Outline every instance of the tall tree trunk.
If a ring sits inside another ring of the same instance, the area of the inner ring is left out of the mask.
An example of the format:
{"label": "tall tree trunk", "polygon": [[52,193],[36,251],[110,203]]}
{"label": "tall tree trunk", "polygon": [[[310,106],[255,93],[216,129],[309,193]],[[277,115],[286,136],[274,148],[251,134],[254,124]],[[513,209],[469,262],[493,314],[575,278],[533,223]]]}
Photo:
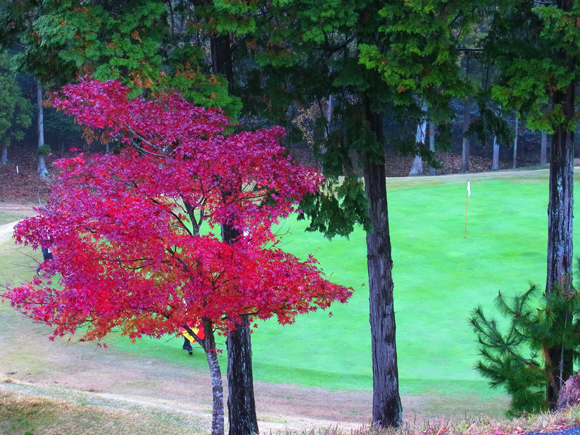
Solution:
{"label": "tall tree trunk", "polygon": [[[425,145],[426,132],[427,124],[426,116],[425,115],[417,125],[416,136],[416,143],[419,143]],[[423,175],[423,164],[422,159],[420,154],[415,156],[413,161],[409,176]],[[427,106],[423,103],[422,108],[423,111],[426,115]]]}
{"label": "tall tree trunk", "polygon": [[215,73],[223,74],[228,81],[228,93],[233,94],[233,77],[232,56],[230,44],[230,37],[228,33],[223,35],[214,35],[210,36],[210,43],[212,59],[212,71]]}
{"label": "tall tree trunk", "polygon": [[[574,133],[561,128],[556,128],[552,137],[550,170],[548,217],[548,237],[546,293],[552,293],[557,285],[564,291],[572,289],[573,245],[573,211]],[[573,372],[573,359],[571,353],[559,347],[548,349],[552,369],[551,380],[547,386],[546,397],[551,408],[555,408],[559,393],[563,384]],[[553,98],[553,105],[561,105],[566,120],[573,120],[575,99],[575,83],[572,83],[566,90],[557,92]]]}
{"label": "tall tree trunk", "polygon": [[540,160],[540,164],[543,165],[547,163],[547,132],[542,130],[541,135],[541,141]]}
{"label": "tall tree trunk", "polygon": [[[429,147],[431,152],[434,153],[435,151],[435,125],[432,121],[429,124]],[[436,174],[436,170],[434,167],[430,167],[429,171],[429,175],[431,176],[435,176]]]}
{"label": "tall tree trunk", "polygon": [[[258,427],[253,387],[253,376],[252,369],[250,331],[248,322],[242,322],[235,330],[230,332],[233,336],[227,340],[228,354],[228,386],[229,434],[234,435],[252,435],[258,432]],[[228,93],[233,94],[233,77],[232,58],[229,34],[222,35],[211,35],[210,40],[213,72],[223,74],[228,81]],[[226,224],[222,228],[222,240],[232,243],[238,238],[239,234],[235,229]]]}
{"label": "tall tree trunk", "polygon": [[329,95],[327,102],[326,119],[327,122],[325,127],[324,136],[325,139],[328,139],[330,132],[330,125],[332,117],[333,105],[332,95]]}
{"label": "tall tree trunk", "polygon": [[[44,126],[43,111],[42,100],[43,94],[42,87],[40,81],[37,81],[37,96],[38,118],[38,148],[42,147],[44,144]],[[42,177],[46,177],[48,173],[46,167],[45,158],[43,154],[38,154],[38,164],[37,171]]]}
{"label": "tall tree trunk", "polygon": [[497,135],[494,134],[493,141],[493,151],[492,166],[492,170],[498,170],[499,168],[499,148],[500,146],[497,141]]}
{"label": "tall tree trunk", "polygon": [[409,173],[409,176],[415,176],[422,175],[423,173],[423,163],[422,158],[420,155],[416,155],[413,160],[411,169]]}
{"label": "tall tree trunk", "polygon": [[517,165],[517,154],[518,134],[519,122],[519,118],[516,114],[515,127],[515,136],[513,150],[513,169],[516,169]]}
{"label": "tall tree trunk", "polygon": [[463,137],[462,152],[461,173],[467,173],[470,171],[469,162],[470,150],[469,145],[470,147],[469,139],[466,134],[469,128],[470,123],[471,107],[471,97],[468,97],[465,102],[464,110],[463,127]]}
{"label": "tall tree trunk", "polygon": [[[372,423],[382,427],[398,427],[402,420],[402,408],[399,393],[396,345],[396,330],[393,291],[391,246],[389,229],[386,184],[385,161],[384,150],[379,154],[372,154],[368,150],[363,156],[365,166],[364,173],[366,195],[369,201],[369,214],[374,230],[366,235],[369,284],[370,320],[372,347],[373,385],[373,402]],[[383,147],[383,129],[381,116],[371,112],[370,98],[366,97],[365,102],[367,119],[379,142]]]}
{"label": "tall tree trunk", "polygon": [[2,164],[7,164],[7,146],[4,146],[2,151],[2,155],[1,160]]}
{"label": "tall tree trunk", "polygon": [[248,315],[243,315],[241,323],[236,324],[236,329],[229,331],[226,342],[228,351],[228,370],[227,368],[229,394],[228,398],[229,428],[229,435],[251,435],[259,433],[257,419],[253,385],[251,339]]}
{"label": "tall tree trunk", "polygon": [[220,366],[217,357],[217,352],[213,328],[213,324],[211,320],[203,317],[202,321],[205,337],[201,340],[194,331],[187,325],[182,326],[188,333],[194,337],[204,350],[209,367],[212,389],[212,435],[224,435],[225,431],[224,424],[223,386]]}

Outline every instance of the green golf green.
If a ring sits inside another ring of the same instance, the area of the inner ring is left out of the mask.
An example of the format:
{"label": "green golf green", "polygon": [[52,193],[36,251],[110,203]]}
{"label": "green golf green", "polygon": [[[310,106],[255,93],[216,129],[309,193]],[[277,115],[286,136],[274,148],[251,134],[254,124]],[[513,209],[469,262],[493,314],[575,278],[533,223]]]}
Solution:
{"label": "green golf green", "polygon": [[[547,170],[538,170],[519,176],[517,172],[493,178],[488,175],[472,175],[466,239],[464,235],[466,207],[466,177],[460,176],[387,180],[394,267],[395,297],[400,383],[403,394],[414,395],[432,392],[441,395],[477,395],[491,397],[500,393],[489,390],[486,382],[473,368],[477,355],[477,346],[468,322],[471,310],[480,303],[491,310],[493,299],[499,290],[510,293],[526,290],[530,281],[541,286],[545,283],[548,191]],[[332,281],[353,287],[355,292],[349,304],[332,306],[332,314],[321,312],[298,317],[294,325],[280,326],[273,320],[259,323],[253,337],[254,375],[257,380],[341,389],[371,390],[372,386],[370,333],[369,329],[365,234],[360,228],[348,239],[326,240],[321,234],[304,232],[306,224],[290,218],[279,226],[283,249],[303,258],[313,253]],[[201,349],[191,359],[181,348],[182,339],[153,340],[144,338],[133,345],[119,338],[112,338],[112,344],[119,349],[142,352],[185,364],[206,365]]]}

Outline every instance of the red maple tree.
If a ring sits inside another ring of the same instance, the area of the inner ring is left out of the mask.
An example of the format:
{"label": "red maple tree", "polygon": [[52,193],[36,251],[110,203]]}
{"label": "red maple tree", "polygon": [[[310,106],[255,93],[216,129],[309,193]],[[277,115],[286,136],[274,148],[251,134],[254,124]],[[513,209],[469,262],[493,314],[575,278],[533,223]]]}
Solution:
{"label": "red maple tree", "polygon": [[[314,258],[303,261],[279,249],[271,226],[294,211],[303,194],[316,191],[322,181],[322,175],[293,163],[279,143],[284,131],[280,127],[228,135],[229,121],[219,110],[198,108],[176,95],[158,95],[155,99],[129,98],[130,90],[117,81],[100,82],[85,78],[78,84],[66,86],[55,99],[55,106],[76,118],[79,123],[93,129],[105,129],[122,144],[114,153],[103,155],[83,155],[57,162],[62,171],[45,208],[16,226],[15,241],[35,247],[52,247],[54,259],[41,265],[40,274],[29,283],[7,291],[2,295],[29,317],[54,327],[53,337],[75,332],[81,326],[87,326],[82,339],[100,340],[116,327],[132,339],[176,333],[185,327],[203,347],[210,369],[213,393],[212,434],[224,433],[223,390],[215,343],[215,331],[228,332],[246,315],[264,320],[275,315],[280,323],[292,323],[297,314],[329,307],[333,301],[346,302],[352,291],[325,279]],[[215,234],[221,224],[231,226],[239,235],[233,244],[222,240]],[[194,335],[193,326],[204,325],[205,339]]]}

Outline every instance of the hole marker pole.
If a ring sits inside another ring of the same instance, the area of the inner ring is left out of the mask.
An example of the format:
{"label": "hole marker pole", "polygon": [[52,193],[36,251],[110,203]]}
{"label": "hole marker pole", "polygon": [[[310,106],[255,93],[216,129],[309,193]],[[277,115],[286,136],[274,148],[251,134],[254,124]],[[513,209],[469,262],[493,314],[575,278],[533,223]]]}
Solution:
{"label": "hole marker pole", "polygon": [[468,209],[468,199],[470,195],[470,182],[468,178],[467,183],[467,188],[466,203],[465,222],[465,229],[464,238],[468,237],[467,236],[467,227]]}

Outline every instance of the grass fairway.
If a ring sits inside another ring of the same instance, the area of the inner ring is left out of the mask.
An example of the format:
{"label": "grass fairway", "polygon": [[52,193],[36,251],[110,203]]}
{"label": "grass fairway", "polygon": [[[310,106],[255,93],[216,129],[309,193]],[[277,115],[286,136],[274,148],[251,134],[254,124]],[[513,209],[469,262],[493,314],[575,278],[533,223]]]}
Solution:
{"label": "grass fairway", "polygon": [[[480,303],[490,309],[498,290],[509,293],[526,290],[530,281],[541,286],[545,283],[547,223],[547,170],[471,175],[467,238],[464,238],[466,176],[453,176],[387,179],[394,264],[395,302],[401,392],[406,395],[474,396],[493,401],[502,392],[489,390],[486,382],[472,369],[477,356],[475,339],[467,320],[472,309]],[[354,287],[356,291],[348,305],[334,305],[331,318],[326,311],[298,317],[295,325],[281,327],[275,321],[261,322],[253,337],[254,375],[257,380],[341,389],[372,390],[372,385],[365,236],[359,229],[348,239],[325,240],[319,233],[304,233],[305,224],[292,218],[283,223],[280,228],[284,249],[303,258],[312,253],[333,281]],[[146,339],[134,345],[115,338],[115,347],[123,350],[144,352],[173,361],[191,364],[191,359],[184,358],[180,340],[159,341]],[[206,362],[199,351],[193,358],[195,365],[203,366]]]}
{"label": "grass fairway", "polygon": [[[530,281],[542,286],[545,280],[548,188],[546,170],[472,174],[467,238],[464,238],[466,176],[448,176],[387,179],[394,264],[395,300],[401,393],[407,397],[420,396],[408,409],[423,411],[429,401],[429,415],[460,415],[489,411],[498,414],[505,410],[505,401],[499,399],[502,391],[492,391],[473,368],[477,355],[475,339],[467,320],[472,310],[479,302],[490,309],[497,291],[511,292],[524,291]],[[333,281],[356,288],[350,304],[333,306],[332,313],[322,312],[298,317],[296,324],[282,327],[274,321],[260,322],[253,338],[255,380],[343,390],[371,391],[372,387],[365,234],[358,229],[349,239],[326,240],[319,233],[304,233],[305,223],[291,218],[279,226],[283,248],[301,257],[313,254]],[[134,345],[122,337],[111,336],[106,343],[118,350],[139,354],[139,358],[156,358],[207,371],[207,364],[200,348],[190,357],[181,349],[182,339],[170,337],[160,340],[143,338]],[[0,234],[0,260],[4,281],[12,282],[30,279],[34,265],[27,248],[13,247],[7,234]],[[225,349],[223,336],[217,346]],[[2,311],[9,315],[10,307],[3,306]],[[222,355],[223,371],[225,375],[225,359]]]}

